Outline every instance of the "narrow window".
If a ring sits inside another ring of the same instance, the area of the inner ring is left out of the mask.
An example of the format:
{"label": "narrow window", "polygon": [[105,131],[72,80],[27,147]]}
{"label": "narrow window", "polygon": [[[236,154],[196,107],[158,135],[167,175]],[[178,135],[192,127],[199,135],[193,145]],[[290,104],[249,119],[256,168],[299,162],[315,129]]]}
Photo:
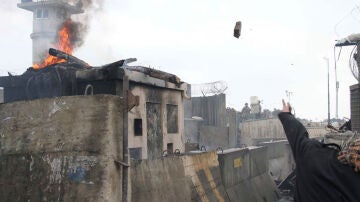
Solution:
{"label": "narrow window", "polygon": [[42,9],[37,9],[36,12],[36,18],[40,19],[41,17],[42,19]]}
{"label": "narrow window", "polygon": [[134,132],[135,136],[142,136],[142,119],[134,119]]}
{"label": "narrow window", "polygon": [[43,10],[43,14],[42,18],[48,18],[48,10],[46,9]]}
{"label": "narrow window", "polygon": [[172,105],[168,104],[167,107],[167,132],[170,133],[178,133],[178,106],[176,105]]}

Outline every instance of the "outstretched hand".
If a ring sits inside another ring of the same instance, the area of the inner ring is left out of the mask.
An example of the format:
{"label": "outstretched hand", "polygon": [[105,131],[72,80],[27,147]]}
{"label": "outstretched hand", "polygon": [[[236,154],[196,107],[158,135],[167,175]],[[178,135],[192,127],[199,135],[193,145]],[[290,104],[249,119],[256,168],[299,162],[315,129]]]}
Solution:
{"label": "outstretched hand", "polygon": [[290,112],[290,114],[292,109],[290,104],[289,103],[285,103],[284,99],[282,99],[282,101],[283,107],[282,112]]}

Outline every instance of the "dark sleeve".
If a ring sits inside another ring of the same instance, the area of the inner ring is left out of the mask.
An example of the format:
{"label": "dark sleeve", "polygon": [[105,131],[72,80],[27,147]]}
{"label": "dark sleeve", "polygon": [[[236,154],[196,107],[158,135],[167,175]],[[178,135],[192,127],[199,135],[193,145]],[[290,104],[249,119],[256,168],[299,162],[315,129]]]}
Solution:
{"label": "dark sleeve", "polygon": [[305,127],[294,117],[291,113],[281,112],[278,116],[283,126],[285,133],[290,145],[294,155],[294,158],[297,159],[299,155],[303,155],[303,154],[306,149],[308,143],[311,142],[308,136],[308,132],[307,132]]}

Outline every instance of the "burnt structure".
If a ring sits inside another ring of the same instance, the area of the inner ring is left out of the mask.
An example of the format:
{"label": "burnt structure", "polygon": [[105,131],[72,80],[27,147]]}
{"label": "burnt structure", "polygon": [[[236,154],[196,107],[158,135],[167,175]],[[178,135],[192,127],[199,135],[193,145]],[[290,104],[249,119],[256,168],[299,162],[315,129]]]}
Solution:
{"label": "burnt structure", "polygon": [[90,66],[85,62],[75,57],[54,49],[50,49],[49,53],[55,56],[66,60],[66,62],[51,65],[41,69],[30,68],[21,75],[0,77],[0,85],[4,90],[4,103],[56,97],[79,95],[88,95],[105,94],[116,95],[125,98],[129,104],[124,119],[128,119],[124,132],[128,138],[128,145],[130,153],[130,157],[136,159],[148,159],[160,158],[164,152],[171,153],[176,150],[183,152],[185,148],[184,144],[183,99],[186,95],[186,88],[187,84],[181,81],[177,76],[161,71],[139,66],[128,66],[129,63],[137,60],[135,59],[120,60],[113,63],[98,67],[94,67]]}
{"label": "burnt structure", "polygon": [[122,60],[115,63],[96,68],[83,66],[76,63],[69,62],[50,65],[42,69],[37,69],[29,68],[24,74],[17,76],[12,76],[0,77],[0,86],[4,88],[4,103],[25,100],[31,100],[41,98],[47,98],[63,96],[78,95],[84,95],[87,84],[91,85],[93,90],[93,94],[116,94],[116,84],[115,80],[122,80],[125,74],[124,69],[118,68],[122,66],[125,60]]}
{"label": "burnt structure", "polygon": [[[85,62],[73,56],[58,50],[50,48],[49,54],[62,59],[66,60],[66,62],[53,64],[41,69],[28,68],[22,75],[16,76],[11,75],[9,76],[0,77],[0,87],[4,88],[4,103],[17,101],[64,96],[91,94],[110,94],[123,96],[121,85],[115,81],[122,81],[127,74],[133,72],[139,72],[144,74],[144,78],[147,76],[159,79],[165,82],[172,82],[174,87],[179,88],[183,84],[177,76],[157,70],[139,66],[127,66],[128,63],[136,61],[136,58],[121,60],[99,67],[91,67]],[[157,85],[146,79],[142,80],[135,76],[132,82],[144,82],[150,84]]]}

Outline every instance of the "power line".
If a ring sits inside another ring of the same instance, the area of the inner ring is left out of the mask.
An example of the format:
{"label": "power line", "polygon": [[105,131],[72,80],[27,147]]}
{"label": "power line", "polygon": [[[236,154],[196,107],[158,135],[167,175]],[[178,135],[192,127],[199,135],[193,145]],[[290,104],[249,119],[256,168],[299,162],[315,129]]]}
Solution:
{"label": "power line", "polygon": [[[352,14],[355,9],[356,11],[356,9],[360,11],[360,9],[358,5],[356,5],[342,18],[341,19],[338,23],[335,24],[334,29],[334,33],[338,36],[336,37],[340,37],[339,32],[338,34],[337,29],[338,25],[339,25],[350,15],[354,18]],[[360,20],[355,19],[358,21],[359,21],[360,24]]]}

